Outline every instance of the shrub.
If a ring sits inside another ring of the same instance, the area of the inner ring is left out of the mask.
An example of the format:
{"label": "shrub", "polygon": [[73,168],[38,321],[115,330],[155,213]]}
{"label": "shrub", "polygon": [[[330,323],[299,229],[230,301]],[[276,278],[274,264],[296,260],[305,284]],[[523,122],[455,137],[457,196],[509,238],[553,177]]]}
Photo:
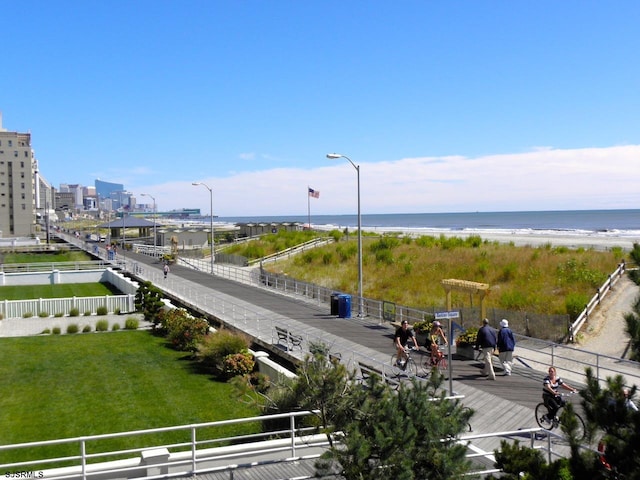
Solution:
{"label": "shrub", "polygon": [[57,326],[52,328],[52,333],[55,335],[59,335],[61,332],[61,328]]}
{"label": "shrub", "polygon": [[71,317],[75,317],[79,316],[79,309],[77,308],[71,308],[69,312],[69,316]]}
{"label": "shrub", "polygon": [[51,332],[52,331],[48,328],[46,328],[40,333],[45,334],[50,334]]}
{"label": "shrub", "polygon": [[85,311],[84,314],[84,316],[91,316],[91,311]]}
{"label": "shrub", "polygon": [[121,311],[121,308],[117,307],[119,308],[117,308],[114,310],[114,314],[119,315],[120,315]]}
{"label": "shrub", "polygon": [[31,312],[25,312],[22,317],[25,318],[29,318],[33,317],[33,313]]}
{"label": "shrub", "polygon": [[118,323],[114,323],[112,326],[111,330],[113,331],[117,331],[120,330],[120,325]]}
{"label": "shrub", "polygon": [[240,353],[228,354],[223,361],[223,375],[228,379],[238,376],[243,376],[252,372],[255,364],[253,357],[249,352],[241,352]]}
{"label": "shrub", "polygon": [[90,333],[91,331],[91,326],[89,325],[85,325],[82,330],[83,333]]}
{"label": "shrub", "polygon": [[4,318],[3,314],[1,312],[0,314],[0,320],[3,320]]}
{"label": "shrub", "polygon": [[109,331],[108,330],[108,321],[103,319],[96,322],[95,330],[99,332]]}
{"label": "shrub", "polygon": [[246,352],[249,346],[249,341],[245,336],[236,334],[226,330],[219,330],[212,334],[205,336],[197,346],[196,358],[205,370],[213,372],[214,374],[221,375],[223,371],[223,363],[226,356],[233,354]]}
{"label": "shrub", "polygon": [[586,294],[576,293],[571,293],[566,296],[565,303],[566,310],[570,317],[571,321],[576,320],[579,315],[585,308],[589,300],[588,296]]}
{"label": "shrub", "polygon": [[69,324],[66,329],[67,334],[74,334],[78,333],[79,329],[78,325],[76,324]]}
{"label": "shrub", "polygon": [[41,311],[43,312],[39,312],[38,315],[41,318],[45,318],[49,317],[49,313],[47,312]]}
{"label": "shrub", "polygon": [[167,337],[173,348],[182,351],[190,351],[195,352],[197,349],[197,345],[201,340],[208,333],[209,325],[207,321],[202,319],[192,317],[183,309],[172,309],[167,312],[162,319],[162,325]]}
{"label": "shrub", "polygon": [[58,312],[54,314],[55,319],[56,318],[59,318],[64,316],[64,313],[62,312]]}
{"label": "shrub", "polygon": [[108,310],[106,306],[102,306],[98,307],[96,312],[98,316],[103,316],[108,314]]}
{"label": "shrub", "polygon": [[138,320],[134,317],[128,317],[125,322],[125,326],[124,328],[128,330],[134,330],[138,329],[139,324]]}

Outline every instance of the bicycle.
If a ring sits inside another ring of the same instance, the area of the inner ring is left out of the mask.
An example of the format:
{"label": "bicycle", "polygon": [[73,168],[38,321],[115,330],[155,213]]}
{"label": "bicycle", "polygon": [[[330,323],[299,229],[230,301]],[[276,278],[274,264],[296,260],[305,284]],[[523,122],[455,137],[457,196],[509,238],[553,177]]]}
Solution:
{"label": "bicycle", "polygon": [[414,375],[418,376],[418,365],[412,356],[412,351],[417,351],[419,350],[414,348],[410,348],[405,351],[406,359],[399,361],[397,353],[393,354],[391,358],[391,365],[394,366],[404,372],[408,372]]}
{"label": "bicycle", "polygon": [[[535,416],[537,424],[542,428],[550,431],[559,426],[560,424],[560,417],[561,410],[565,407],[566,403],[563,403],[558,410],[554,419],[549,418],[548,413],[548,409],[545,403],[541,401],[535,408]],[[576,436],[578,440],[582,440],[585,436],[586,432],[586,428],[585,423],[581,416],[577,413],[575,413],[577,423]],[[569,394],[560,393],[560,397],[568,397],[576,393],[573,392]]]}
{"label": "bicycle", "polygon": [[446,355],[440,350],[440,347],[438,347],[437,353],[433,349],[427,357],[426,354],[424,360],[421,365],[425,376],[429,374],[436,367],[441,375],[446,376],[448,372],[448,364]]}

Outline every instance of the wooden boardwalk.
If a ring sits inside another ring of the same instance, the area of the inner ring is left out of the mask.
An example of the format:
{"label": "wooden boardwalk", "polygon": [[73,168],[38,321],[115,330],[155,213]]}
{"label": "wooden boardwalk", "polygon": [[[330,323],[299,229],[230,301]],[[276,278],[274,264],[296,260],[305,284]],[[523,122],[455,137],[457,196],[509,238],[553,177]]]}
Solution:
{"label": "wooden boardwalk", "polygon": [[[306,329],[321,332],[322,339],[331,349],[331,353],[341,353],[343,361],[356,354],[390,364],[391,356],[394,352],[393,341],[394,327],[359,318],[344,319],[330,315],[330,305],[319,305],[297,297],[288,296],[262,288],[246,285],[174,264],[169,275],[172,282],[180,279],[195,284],[200,290],[224,294],[234,298],[240,303],[249,304],[279,314],[287,319],[287,324],[296,325],[302,332]],[[463,403],[476,412],[471,420],[472,434],[519,430],[537,427],[534,417],[534,408],[541,401],[543,372],[534,370],[516,362],[511,376],[504,376],[498,361],[495,357],[496,381],[488,380],[480,375],[481,364],[477,361],[461,358],[454,355],[452,363],[454,393],[464,395]],[[499,447],[499,440],[495,438],[472,441],[476,452],[486,452],[489,459],[493,450]],[[161,268],[160,264],[146,256],[127,253],[127,257],[147,266],[144,268]],[[276,354],[282,354],[282,345],[263,345]],[[288,352],[301,359],[306,351]],[[555,448],[562,452],[567,447],[556,441]],[[254,478],[247,471],[247,476],[240,476],[237,471],[234,478]],[[284,478],[275,476],[271,477],[264,472],[260,478]],[[522,443],[528,443],[528,437],[522,435]],[[213,474],[210,479],[219,478]]]}

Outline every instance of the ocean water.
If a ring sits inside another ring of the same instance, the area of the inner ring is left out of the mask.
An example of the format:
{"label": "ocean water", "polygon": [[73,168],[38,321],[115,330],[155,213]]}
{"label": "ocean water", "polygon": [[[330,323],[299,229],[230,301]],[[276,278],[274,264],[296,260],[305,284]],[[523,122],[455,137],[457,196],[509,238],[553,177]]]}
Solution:
{"label": "ocean water", "polygon": [[[587,210],[502,212],[437,213],[362,214],[362,230],[383,231],[407,231],[426,234],[444,232],[524,234],[549,235],[594,235],[606,237],[632,238],[640,237],[640,210]],[[314,228],[325,229],[352,229],[357,227],[357,215],[311,215],[311,223]],[[304,224],[309,223],[309,217],[304,215],[296,216],[278,216],[234,217],[218,217],[213,220],[217,223],[263,223],[296,222]]]}

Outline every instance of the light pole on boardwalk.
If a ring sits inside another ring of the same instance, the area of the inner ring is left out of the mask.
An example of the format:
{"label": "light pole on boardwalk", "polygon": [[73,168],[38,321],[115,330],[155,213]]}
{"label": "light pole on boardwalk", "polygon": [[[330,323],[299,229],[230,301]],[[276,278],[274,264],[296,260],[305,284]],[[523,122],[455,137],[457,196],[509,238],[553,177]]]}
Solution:
{"label": "light pole on boardwalk", "polygon": [[209,191],[210,195],[210,210],[211,208],[210,217],[211,243],[211,273],[213,276],[214,270],[215,255],[214,248],[214,238],[213,215],[213,193],[212,188],[204,183],[200,182],[193,182],[192,185],[196,186],[200,185],[205,187]]}
{"label": "light pole on boardwalk", "polygon": [[355,168],[357,175],[357,212],[358,234],[357,240],[358,242],[358,294],[359,298],[358,305],[358,316],[363,318],[363,284],[362,261],[362,236],[361,213],[360,190],[360,166],[355,164],[350,158],[345,155],[334,153],[330,153],[325,156],[330,159],[334,159],[345,158]]}
{"label": "light pole on boardwalk", "polygon": [[153,252],[153,256],[156,257],[157,253],[156,250],[157,250],[156,246],[157,248],[156,220],[157,214],[156,205],[156,201],[155,197],[149,194],[143,193],[142,192],[141,196],[147,196],[153,199],[153,204],[154,222],[153,229],[153,233],[154,239],[153,244],[154,248]]}

